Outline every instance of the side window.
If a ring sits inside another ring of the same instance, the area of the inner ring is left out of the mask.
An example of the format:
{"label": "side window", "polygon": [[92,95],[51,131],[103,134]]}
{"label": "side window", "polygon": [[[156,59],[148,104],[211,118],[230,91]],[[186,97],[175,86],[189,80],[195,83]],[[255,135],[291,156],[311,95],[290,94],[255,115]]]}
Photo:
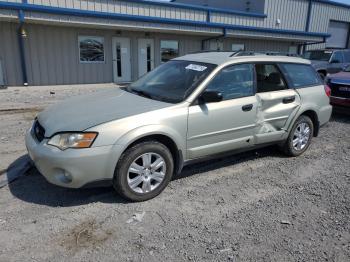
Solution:
{"label": "side window", "polygon": [[334,52],[334,53],[331,59],[331,63],[343,63],[343,57],[342,53],[338,51],[339,52]]}
{"label": "side window", "polygon": [[288,88],[286,85],[281,73],[275,65],[271,64],[257,64],[256,66],[257,82],[257,92],[260,93],[265,92],[269,92],[283,90]]}
{"label": "side window", "polygon": [[298,88],[306,86],[312,86],[322,84],[320,79],[316,71],[310,65],[298,64],[286,64],[282,64],[285,73],[288,77],[290,79],[291,83],[294,88]]}
{"label": "side window", "polygon": [[344,51],[343,55],[344,53],[344,62],[346,63],[350,63],[350,51]]}
{"label": "side window", "polygon": [[223,100],[226,100],[254,95],[254,80],[253,65],[249,64],[241,64],[229,66],[220,71],[208,85],[207,88],[208,91],[217,91],[223,94]]}

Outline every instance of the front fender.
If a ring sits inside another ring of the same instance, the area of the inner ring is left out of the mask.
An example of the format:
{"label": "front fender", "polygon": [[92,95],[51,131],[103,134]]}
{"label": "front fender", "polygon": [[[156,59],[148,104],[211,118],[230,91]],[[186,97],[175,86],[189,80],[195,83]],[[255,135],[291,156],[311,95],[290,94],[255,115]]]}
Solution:
{"label": "front fender", "polygon": [[136,141],[143,138],[154,135],[163,135],[168,137],[173,140],[179,150],[181,150],[183,157],[185,157],[184,153],[186,152],[186,134],[181,134],[176,130],[168,126],[160,125],[146,125],[148,126],[143,126],[133,129],[129,131],[123,135],[117,140],[115,144],[121,146],[125,149],[130,145]]}

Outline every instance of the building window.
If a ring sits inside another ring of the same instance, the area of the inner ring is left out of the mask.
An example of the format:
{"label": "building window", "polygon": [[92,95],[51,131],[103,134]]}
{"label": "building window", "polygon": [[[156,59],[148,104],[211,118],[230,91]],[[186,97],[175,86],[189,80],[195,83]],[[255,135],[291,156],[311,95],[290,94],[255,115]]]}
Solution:
{"label": "building window", "polygon": [[117,64],[117,75],[118,77],[122,77],[121,62],[121,48],[120,43],[117,43],[116,48]]}
{"label": "building window", "polygon": [[166,62],[170,60],[179,56],[179,42],[175,40],[161,40],[160,44],[161,48],[161,63]]}
{"label": "building window", "polygon": [[79,44],[80,58],[80,62],[85,63],[102,63],[105,61],[104,48],[104,39],[103,37],[91,36],[79,36]]}

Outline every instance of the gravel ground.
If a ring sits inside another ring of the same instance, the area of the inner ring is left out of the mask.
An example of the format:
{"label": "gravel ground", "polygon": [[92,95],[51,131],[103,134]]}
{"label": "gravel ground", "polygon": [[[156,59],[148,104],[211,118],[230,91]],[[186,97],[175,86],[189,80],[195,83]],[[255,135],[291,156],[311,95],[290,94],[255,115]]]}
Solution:
{"label": "gravel ground", "polygon": [[[267,148],[190,166],[174,179],[162,194],[153,200],[141,203],[126,203],[110,188],[69,190],[50,185],[33,167],[28,173],[0,190],[0,261],[188,261],[350,261],[350,117],[342,114],[335,114],[329,124],[323,128],[306,153],[296,158],[287,158],[274,147]],[[0,156],[1,166],[4,168],[25,152],[23,142],[23,134],[37,110],[46,105],[48,99],[50,103],[69,95],[72,89],[67,88],[63,95],[58,87],[55,95],[48,94],[48,87],[31,96],[15,99],[14,90],[0,91],[0,104],[2,108],[26,108],[25,100],[35,104],[36,110],[28,111],[0,111],[0,135],[1,139]],[[96,91],[96,85],[79,90],[74,88],[74,93]],[[7,107],[3,105],[4,93],[8,95]]]}

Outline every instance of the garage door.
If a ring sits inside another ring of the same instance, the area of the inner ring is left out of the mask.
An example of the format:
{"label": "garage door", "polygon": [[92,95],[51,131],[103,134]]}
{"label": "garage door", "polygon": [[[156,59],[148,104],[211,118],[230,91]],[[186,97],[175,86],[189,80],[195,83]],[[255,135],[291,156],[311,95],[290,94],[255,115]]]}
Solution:
{"label": "garage door", "polygon": [[349,31],[349,23],[340,22],[334,21],[330,21],[328,31],[331,35],[331,37],[327,39],[326,43],[326,47],[333,48],[346,48],[348,35]]}

